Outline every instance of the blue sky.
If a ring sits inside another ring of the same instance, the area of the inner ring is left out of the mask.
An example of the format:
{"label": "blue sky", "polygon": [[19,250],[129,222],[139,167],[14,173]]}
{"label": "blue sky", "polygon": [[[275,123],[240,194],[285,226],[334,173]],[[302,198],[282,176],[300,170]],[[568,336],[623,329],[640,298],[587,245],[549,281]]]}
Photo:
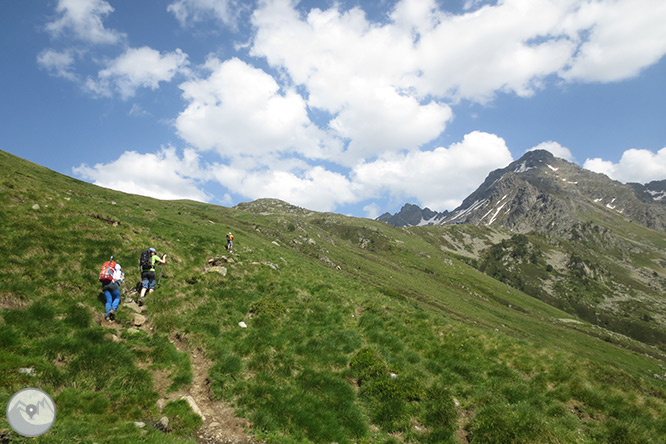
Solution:
{"label": "blue sky", "polygon": [[165,199],[192,199],[228,206],[262,197],[275,197],[306,208],[369,217],[398,210],[407,201],[439,211],[453,209],[495,169],[503,167],[536,146],[621,182],[645,182],[666,179],[666,7],[664,0],[404,0],[400,1],[178,0],[51,0],[42,2],[10,1],[0,3],[0,41],[2,96],[0,103],[0,148],[51,169],[104,187]]}

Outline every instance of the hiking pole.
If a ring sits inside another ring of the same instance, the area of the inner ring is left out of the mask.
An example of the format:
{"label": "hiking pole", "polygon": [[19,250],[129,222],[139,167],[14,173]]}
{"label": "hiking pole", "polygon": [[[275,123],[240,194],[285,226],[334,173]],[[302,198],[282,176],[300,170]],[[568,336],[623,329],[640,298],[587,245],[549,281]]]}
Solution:
{"label": "hiking pole", "polygon": [[161,287],[160,286],[161,279],[162,275],[163,268],[165,264],[164,264],[160,266],[160,272],[159,277],[157,283],[157,288]]}

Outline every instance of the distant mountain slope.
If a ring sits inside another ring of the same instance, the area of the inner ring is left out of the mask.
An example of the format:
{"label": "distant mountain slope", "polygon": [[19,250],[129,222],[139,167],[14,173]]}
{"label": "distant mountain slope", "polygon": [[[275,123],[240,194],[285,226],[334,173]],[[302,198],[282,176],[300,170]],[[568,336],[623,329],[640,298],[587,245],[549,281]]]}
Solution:
{"label": "distant mountain slope", "polygon": [[438,225],[445,218],[449,211],[445,211],[440,213],[432,211],[428,208],[422,209],[416,205],[410,204],[405,204],[399,212],[393,215],[389,213],[385,213],[378,217],[376,220],[396,226],[411,226]]}
{"label": "distant mountain slope", "polygon": [[[53,428],[39,441],[60,444],[75,442],[170,444],[227,443],[361,443],[365,444],[618,443],[663,444],[666,440],[666,343],[660,340],[666,270],[664,234],[632,223],[625,227],[635,241],[609,236],[592,224],[577,227],[577,241],[521,235],[499,227],[452,225],[397,228],[380,222],[306,210],[275,199],[263,199],[229,208],[192,201],[163,201],[101,188],[60,174],[0,151],[0,283],[0,396],[4,401],[23,387],[39,387],[53,396],[59,414]],[[161,283],[142,308],[128,301],[140,276],[138,257],[148,245],[168,254],[167,264],[160,267]],[[124,267],[126,283],[115,322],[104,320],[98,268],[112,255]],[[533,284],[559,285],[571,305],[579,303],[580,295],[603,301],[603,319],[594,319],[597,306],[586,311],[596,325],[527,294]],[[619,298],[603,298],[595,290],[614,285],[618,264],[603,260],[601,252],[630,263],[634,268],[619,283]],[[646,343],[613,331],[618,321],[635,323]],[[20,441],[0,414],[0,431],[12,441]],[[225,233],[236,234],[234,254],[226,251]]]}
{"label": "distant mountain slope", "polygon": [[638,198],[649,203],[660,203],[666,206],[666,180],[662,180],[660,181],[653,181],[645,185],[634,183],[629,184],[634,190]]}
{"label": "distant mountain slope", "polygon": [[[535,230],[564,233],[576,224],[592,220],[601,219],[612,225],[618,219],[634,222],[650,228],[662,231],[666,230],[666,208],[664,197],[666,193],[666,181],[652,182],[646,185],[634,184],[626,185],[610,179],[604,175],[591,172],[565,160],[555,157],[547,151],[539,150],[529,152],[505,168],[492,171],[478,189],[465,199],[459,207],[432,223],[445,224],[460,223],[504,227],[516,232],[529,232]],[[413,225],[413,219],[403,218],[398,214],[393,216],[382,216],[383,221],[404,226]],[[413,214],[417,209],[410,209]]]}

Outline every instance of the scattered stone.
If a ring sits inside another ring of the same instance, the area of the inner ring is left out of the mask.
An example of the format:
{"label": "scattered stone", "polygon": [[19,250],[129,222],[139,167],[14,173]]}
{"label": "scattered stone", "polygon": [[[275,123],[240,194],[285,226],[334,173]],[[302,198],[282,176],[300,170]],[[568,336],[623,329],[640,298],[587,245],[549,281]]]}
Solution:
{"label": "scattered stone", "polygon": [[144,428],[146,426],[145,422],[142,422],[138,421],[133,423],[135,424],[134,425],[138,428]]}
{"label": "scattered stone", "polygon": [[159,399],[156,403],[156,405],[161,412],[167,404],[167,400],[165,399]]}
{"label": "scattered stone", "polygon": [[280,267],[276,264],[269,262],[264,262],[264,265],[266,265],[271,268],[275,270],[280,271]]}
{"label": "scattered stone", "polygon": [[154,427],[163,432],[168,432],[169,424],[169,418],[165,416],[162,416],[159,421],[154,424]]}
{"label": "scattered stone", "polygon": [[32,207],[33,210],[38,210],[40,209],[40,205],[38,204],[34,204]]}
{"label": "scattered stone", "polygon": [[112,341],[117,343],[122,341],[121,340],[117,335],[113,334],[108,334],[104,336]]}
{"label": "scattered stone", "polygon": [[277,245],[275,246],[281,247],[281,246],[278,242],[274,240],[273,242],[272,240],[272,244]]}
{"label": "scattered stone", "polygon": [[126,332],[129,334],[135,334],[140,332],[141,330],[135,327],[131,327],[126,330]]}
{"label": "scattered stone", "polygon": [[226,276],[228,271],[226,267],[220,266],[213,266],[207,269],[206,268],[206,272],[216,272],[223,276],[223,277]]}
{"label": "scattered stone", "polygon": [[180,398],[187,401],[194,413],[201,417],[202,421],[205,421],[206,419],[205,415],[203,413],[192,396],[188,395],[184,395]]}
{"label": "scattered stone", "polygon": [[146,323],[147,319],[146,317],[140,314],[136,313],[135,313],[133,317],[133,325],[137,327],[141,327],[142,326]]}
{"label": "scattered stone", "polygon": [[143,307],[141,307],[134,301],[130,299],[127,299],[123,305],[123,306],[132,311],[135,313],[139,313],[143,312]]}
{"label": "scattered stone", "polygon": [[242,321],[237,324],[242,328],[247,328],[247,324],[244,322]]}
{"label": "scattered stone", "polygon": [[207,264],[210,266],[217,266],[222,264],[233,263],[233,259],[223,255],[218,255],[220,256],[214,256],[207,259]]}
{"label": "scattered stone", "polygon": [[36,376],[36,371],[34,367],[24,367],[18,369],[18,373],[30,376]]}
{"label": "scattered stone", "polygon": [[323,255],[322,255],[318,258],[327,265],[337,269],[339,268],[339,266],[330,260],[327,256]]}

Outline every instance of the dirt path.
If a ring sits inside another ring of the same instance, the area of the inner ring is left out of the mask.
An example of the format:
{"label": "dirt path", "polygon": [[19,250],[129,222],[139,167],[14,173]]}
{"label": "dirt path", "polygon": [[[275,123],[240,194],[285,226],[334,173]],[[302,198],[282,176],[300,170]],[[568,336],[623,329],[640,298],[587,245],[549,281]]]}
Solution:
{"label": "dirt path", "polygon": [[[201,349],[191,350],[186,340],[176,334],[172,334],[169,339],[179,351],[189,353],[194,382],[189,386],[176,392],[166,393],[166,388],[170,385],[168,373],[157,370],[147,369],[153,373],[155,388],[162,397],[157,404],[162,406],[171,401],[185,399],[190,405],[193,411],[201,416],[203,420],[203,425],[195,434],[196,441],[201,444],[259,444],[250,437],[245,431],[250,425],[248,420],[236,417],[232,408],[223,402],[212,400],[210,389],[210,381],[208,377],[212,363]],[[146,307],[138,307],[131,299],[122,301],[120,310],[127,310],[147,318],[142,324],[133,326],[152,335],[153,329],[147,312]],[[105,320],[101,314],[94,314],[94,321],[106,328],[113,329],[116,333],[109,333],[111,339],[115,341],[123,341],[120,337],[124,327],[118,323]]]}
{"label": "dirt path", "polygon": [[168,400],[179,399],[187,399],[195,412],[198,410],[203,419],[203,424],[197,433],[197,441],[201,444],[255,444],[252,438],[244,432],[250,426],[249,421],[236,417],[232,408],[223,402],[212,400],[208,376],[212,363],[201,349],[189,350],[186,341],[177,335],[171,335],[170,340],[179,351],[185,351],[190,353],[193,377],[193,382],[187,390],[169,394]]}

